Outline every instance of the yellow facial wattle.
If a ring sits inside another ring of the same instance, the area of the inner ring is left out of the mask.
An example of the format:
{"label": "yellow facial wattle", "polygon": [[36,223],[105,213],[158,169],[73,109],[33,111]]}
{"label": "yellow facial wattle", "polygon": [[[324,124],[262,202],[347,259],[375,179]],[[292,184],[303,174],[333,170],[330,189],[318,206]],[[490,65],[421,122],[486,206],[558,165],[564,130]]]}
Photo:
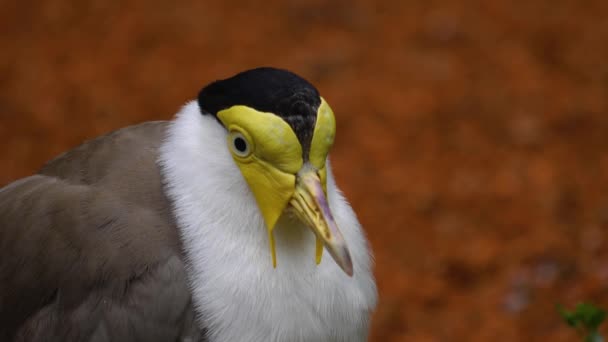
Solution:
{"label": "yellow facial wattle", "polygon": [[302,147],[295,133],[286,121],[272,113],[261,112],[243,105],[236,105],[218,112],[217,116],[228,131],[228,144],[234,160],[251,189],[268,230],[273,266],[276,267],[276,254],[273,230],[279,218],[287,207],[291,206],[299,217],[313,230],[317,237],[316,260],[320,263],[324,244],[338,264],[347,274],[352,275],[352,264],[346,245],[329,209],[327,198],[325,161],[335,136],[335,120],[331,110],[325,101],[321,98],[309,153],[309,161],[304,163]]}
{"label": "yellow facial wattle", "polygon": [[[276,254],[272,232],[275,225],[295,191],[296,174],[302,166],[302,148],[295,134],[289,125],[282,119],[274,114],[261,112],[246,106],[237,105],[218,112],[217,116],[228,130],[229,144],[234,159],[251,189],[263,217],[269,233],[273,265],[276,266]],[[239,155],[230,139],[236,131],[246,139],[250,149],[250,154],[244,157]]]}
{"label": "yellow facial wattle", "polygon": [[336,124],[333,112],[325,100],[321,97],[321,103],[317,112],[317,116],[309,153],[309,159],[313,166],[320,170],[320,169],[324,169],[327,156],[334,142],[336,128]]}

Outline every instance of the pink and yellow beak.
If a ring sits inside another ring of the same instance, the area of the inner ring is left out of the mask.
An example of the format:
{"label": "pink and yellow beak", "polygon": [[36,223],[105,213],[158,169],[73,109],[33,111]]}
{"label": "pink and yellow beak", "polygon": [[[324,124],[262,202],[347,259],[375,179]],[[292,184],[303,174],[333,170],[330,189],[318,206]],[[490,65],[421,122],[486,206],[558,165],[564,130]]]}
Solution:
{"label": "pink and yellow beak", "polygon": [[[261,112],[247,106],[237,105],[221,111],[216,114],[228,130],[227,141],[234,160],[248,184],[254,196],[268,231],[273,266],[276,267],[276,255],[273,231],[281,215],[287,210],[292,210],[300,220],[308,226],[316,236],[316,263],[320,263],[324,247],[347,275],[353,276],[353,265],[348,248],[331,212],[326,195],[326,161],[329,149],[333,143],[335,131],[335,120],[331,110],[325,101],[321,99],[309,153],[309,161],[304,162],[302,147],[291,127],[281,118],[271,113]],[[234,139],[240,139],[241,143],[247,143],[248,149],[236,150],[233,145]]]}
{"label": "pink and yellow beak", "polygon": [[304,167],[297,175],[295,192],[289,203],[298,217],[313,231],[316,236],[316,263],[320,263],[324,245],[335,261],[347,275],[353,276],[353,267],[352,262],[348,248],[331,212],[320,178],[316,171],[312,168]]}

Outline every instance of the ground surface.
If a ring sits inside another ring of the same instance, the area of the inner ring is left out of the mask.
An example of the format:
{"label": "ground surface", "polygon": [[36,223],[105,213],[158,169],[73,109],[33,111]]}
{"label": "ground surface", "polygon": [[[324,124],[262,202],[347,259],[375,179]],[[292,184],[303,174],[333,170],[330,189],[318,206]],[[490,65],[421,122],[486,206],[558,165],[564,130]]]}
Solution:
{"label": "ground surface", "polygon": [[555,314],[554,304],[591,300],[608,307],[608,26],[608,1],[310,1],[304,0],[249,2],[226,1],[205,5],[203,1],[165,2],[144,0],[123,2],[94,1],[4,2],[0,3],[0,186],[34,172],[44,161],[90,137],[140,121],[169,118],[187,100],[193,98],[204,83],[254,66],[269,65],[290,68],[314,82],[337,114],[338,134],[332,160],[339,182],[367,230],[376,255],[376,271],[381,298],[373,321],[372,341],[572,341],[576,339]]}

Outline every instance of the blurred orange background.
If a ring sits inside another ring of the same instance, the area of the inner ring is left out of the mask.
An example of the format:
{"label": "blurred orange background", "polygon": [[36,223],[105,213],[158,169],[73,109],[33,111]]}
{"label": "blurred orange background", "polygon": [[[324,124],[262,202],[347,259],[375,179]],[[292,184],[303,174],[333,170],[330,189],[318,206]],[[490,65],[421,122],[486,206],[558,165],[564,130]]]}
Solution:
{"label": "blurred orange background", "polygon": [[578,337],[564,324],[554,308],[558,302],[571,306],[582,299],[606,306],[608,298],[608,60],[608,1],[345,1],[180,1],[140,1],[3,1],[0,5],[0,186],[35,172],[45,161],[87,139],[118,128],[147,120],[168,119],[205,84],[255,66],[277,66],[295,71],[316,85],[335,111],[339,127],[332,158],[337,179],[365,226],[375,253],[380,302],[373,318],[372,341],[573,341]]}

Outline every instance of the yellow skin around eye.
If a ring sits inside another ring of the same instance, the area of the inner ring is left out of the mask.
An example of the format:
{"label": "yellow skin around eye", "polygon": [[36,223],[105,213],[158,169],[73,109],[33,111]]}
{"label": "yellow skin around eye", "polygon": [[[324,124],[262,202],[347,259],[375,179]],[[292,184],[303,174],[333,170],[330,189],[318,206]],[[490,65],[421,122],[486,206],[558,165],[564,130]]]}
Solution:
{"label": "yellow skin around eye", "polygon": [[317,168],[323,189],[327,196],[326,181],[326,171],[325,164],[329,151],[333,145],[335,137],[336,127],[335,117],[332,110],[324,99],[321,97],[321,103],[317,112],[317,117],[310,149],[309,154],[309,159],[312,165]]}
{"label": "yellow skin around eye", "polygon": [[[217,116],[229,132],[240,132],[246,139],[252,152],[248,156],[242,157],[232,151],[232,156],[248,184],[255,198],[268,230],[273,264],[276,268],[276,256],[272,231],[276,223],[296,191],[296,176],[303,167],[302,148],[300,143],[292,129],[284,120],[275,114],[262,112],[246,106],[237,105],[218,112]],[[318,110],[316,123],[313,135],[309,157],[311,165],[317,170],[323,189],[326,195],[326,174],[325,161],[329,149],[332,145],[335,133],[335,121],[333,113],[325,101],[321,99],[321,104]],[[317,238],[317,262],[321,261],[322,243]],[[228,144],[232,143],[230,134],[228,134]]]}
{"label": "yellow skin around eye", "polygon": [[249,144],[252,149],[253,159],[261,160],[272,163],[274,167],[284,172],[295,174],[302,166],[302,148],[295,134],[289,125],[282,119],[276,115],[269,113],[261,112],[249,107],[240,105],[237,105],[218,112],[217,115],[224,125],[230,132],[237,131],[243,134],[247,139]]}
{"label": "yellow skin around eye", "polygon": [[239,131],[246,137],[252,151],[250,156],[242,158],[232,153],[234,159],[250,187],[259,206],[270,232],[295,191],[295,175],[302,166],[302,148],[295,134],[287,123],[279,117],[270,113],[261,112],[246,106],[238,105],[218,112],[217,115],[220,120],[229,131]]}
{"label": "yellow skin around eye", "polygon": [[329,150],[333,144],[335,136],[336,126],[335,120],[333,112],[325,100],[321,97],[321,104],[317,112],[317,117],[310,149],[309,156],[310,161],[313,166],[320,170],[325,168],[325,163]]}

